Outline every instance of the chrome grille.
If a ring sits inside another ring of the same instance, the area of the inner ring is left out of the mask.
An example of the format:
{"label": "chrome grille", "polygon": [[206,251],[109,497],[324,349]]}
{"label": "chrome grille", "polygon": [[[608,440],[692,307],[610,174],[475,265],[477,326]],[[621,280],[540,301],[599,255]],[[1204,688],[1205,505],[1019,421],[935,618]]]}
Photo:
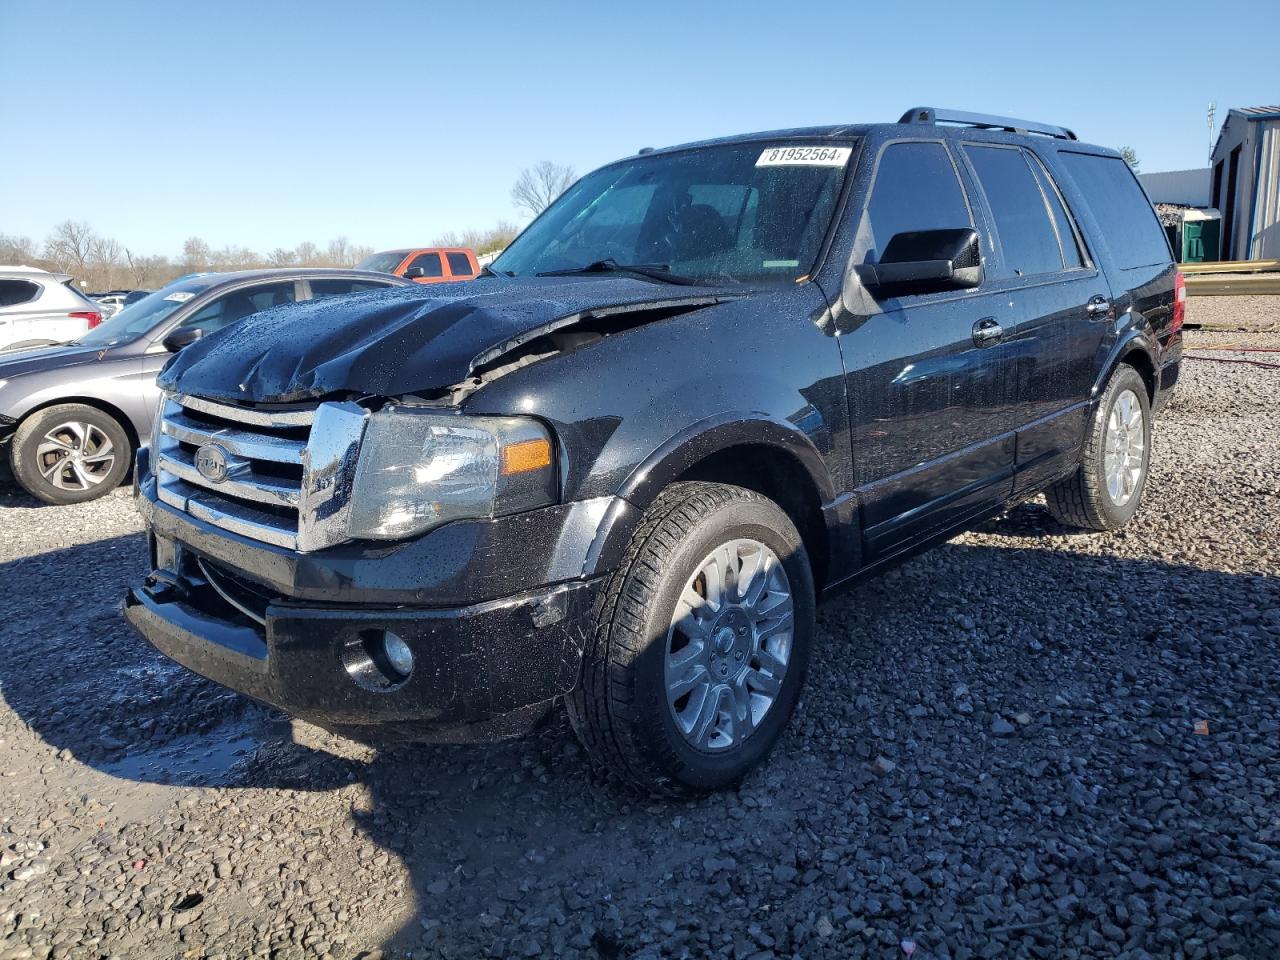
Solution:
{"label": "chrome grille", "polygon": [[223,530],[275,545],[307,553],[347,540],[351,492],[368,411],[352,402],[328,402],[308,406],[246,407],[182,395],[170,395],[161,403],[152,458],[159,500]]}

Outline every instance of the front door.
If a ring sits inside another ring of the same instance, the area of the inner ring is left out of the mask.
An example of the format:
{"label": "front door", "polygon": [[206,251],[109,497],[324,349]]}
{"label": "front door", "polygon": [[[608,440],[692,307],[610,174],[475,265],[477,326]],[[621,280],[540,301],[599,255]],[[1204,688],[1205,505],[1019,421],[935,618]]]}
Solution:
{"label": "front door", "polygon": [[[993,308],[983,286],[975,290],[890,298],[851,325],[840,341],[847,374],[854,476],[861,509],[864,561],[876,562],[1004,501],[1011,491],[1015,438],[1001,401],[1002,342],[987,335]],[[905,140],[885,144],[878,156],[872,184],[855,239],[854,263],[875,263],[890,238],[900,232],[976,226],[950,150],[941,141]]]}

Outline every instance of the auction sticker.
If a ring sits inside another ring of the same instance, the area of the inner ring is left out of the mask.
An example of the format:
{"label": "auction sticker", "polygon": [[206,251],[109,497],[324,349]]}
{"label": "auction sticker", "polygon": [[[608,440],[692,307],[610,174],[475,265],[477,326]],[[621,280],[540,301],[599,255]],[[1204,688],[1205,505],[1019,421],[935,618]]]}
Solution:
{"label": "auction sticker", "polygon": [[194,295],[192,292],[184,291],[177,291],[167,295],[163,298],[167,301],[173,301],[181,303],[192,299]]}
{"label": "auction sticker", "polygon": [[756,162],[755,167],[784,166],[806,166],[843,167],[851,154],[851,147],[819,146],[779,146],[765,149]]}

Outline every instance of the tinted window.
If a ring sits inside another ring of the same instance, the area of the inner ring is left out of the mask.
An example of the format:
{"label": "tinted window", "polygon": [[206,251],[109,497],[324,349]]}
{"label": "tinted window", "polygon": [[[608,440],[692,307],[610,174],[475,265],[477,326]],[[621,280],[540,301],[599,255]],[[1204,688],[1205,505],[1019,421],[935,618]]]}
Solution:
{"label": "tinted window", "polygon": [[972,222],[962,189],[947,151],[941,144],[930,142],[904,142],[889,145],[881,155],[867,210],[858,238],[858,249],[863,253],[860,262],[875,263],[893,236],[903,232],[939,229],[972,227]]}
{"label": "tinted window", "polygon": [[461,253],[449,253],[446,254],[451,274],[456,277],[473,275],[473,271],[468,255]]}
{"label": "tinted window", "polygon": [[492,266],[495,271],[526,275],[577,269],[609,258],[621,264],[660,266],[681,277],[724,283],[751,281],[790,283],[811,270],[830,224],[853,146],[783,143],[730,144],[643,155],[610,165],[583,177],[511,244]]}
{"label": "tinted window", "polygon": [[389,285],[371,281],[342,279],[312,279],[310,283],[312,299],[318,299],[330,297],[343,296],[373,290],[384,289]]}
{"label": "tinted window", "polygon": [[1169,247],[1152,207],[1126,163],[1122,159],[1067,152],[1059,154],[1068,173],[1080,189],[1103,234],[1106,245],[1120,268],[1166,263],[1171,260]]}
{"label": "tinted window", "polygon": [[1048,204],[1058,235],[1066,269],[1074,269],[1084,266],[1084,259],[1076,234],[1073,230],[1073,221],[1066,209],[1056,184],[1040,160],[1032,155],[1028,155]]}
{"label": "tinted window", "polygon": [[0,307],[13,306],[26,303],[36,298],[41,288],[37,284],[23,280],[0,279]]}
{"label": "tinted window", "polygon": [[1063,261],[1055,229],[1044,197],[1022,150],[1015,148],[977,146],[969,145],[965,149],[973,165],[993,216],[998,240],[1003,254],[1005,275],[1025,276],[1062,271]]}
{"label": "tinted window", "polygon": [[413,259],[406,269],[406,273],[416,268],[423,268],[425,277],[443,277],[443,271],[441,258],[439,253],[432,252],[421,254]]}
{"label": "tinted window", "polygon": [[293,302],[295,298],[295,287],[292,280],[273,284],[236,290],[222,295],[181,323],[182,328],[201,328],[206,336],[253,313]]}
{"label": "tinted window", "polygon": [[399,250],[376,253],[366,258],[356,265],[357,269],[381,272],[393,272],[410,252],[406,250]]}

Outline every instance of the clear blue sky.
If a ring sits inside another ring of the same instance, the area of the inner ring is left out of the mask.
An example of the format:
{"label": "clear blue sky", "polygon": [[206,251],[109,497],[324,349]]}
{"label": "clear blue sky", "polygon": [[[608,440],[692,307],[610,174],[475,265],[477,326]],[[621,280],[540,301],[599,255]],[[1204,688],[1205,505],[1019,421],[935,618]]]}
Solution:
{"label": "clear blue sky", "polygon": [[1145,171],[1197,167],[1207,156],[1206,104],[1216,100],[1220,123],[1228,107],[1280,102],[1280,2],[1218,2],[943,3],[649,2],[302,2],[221,0],[215,3],[78,0],[0,0],[0,130],[0,232],[42,238],[59,219],[82,219],[140,253],[177,254],[188,235],[267,250],[310,240],[322,246],[337,234],[379,248],[427,242],[441,232],[517,218],[508,193],[521,168],[546,158],[573,165],[580,173],[639,148],[745,131],[818,123],[896,119],[908,105],[930,104],[1040,119],[1072,126],[1086,141],[1135,147]]}

